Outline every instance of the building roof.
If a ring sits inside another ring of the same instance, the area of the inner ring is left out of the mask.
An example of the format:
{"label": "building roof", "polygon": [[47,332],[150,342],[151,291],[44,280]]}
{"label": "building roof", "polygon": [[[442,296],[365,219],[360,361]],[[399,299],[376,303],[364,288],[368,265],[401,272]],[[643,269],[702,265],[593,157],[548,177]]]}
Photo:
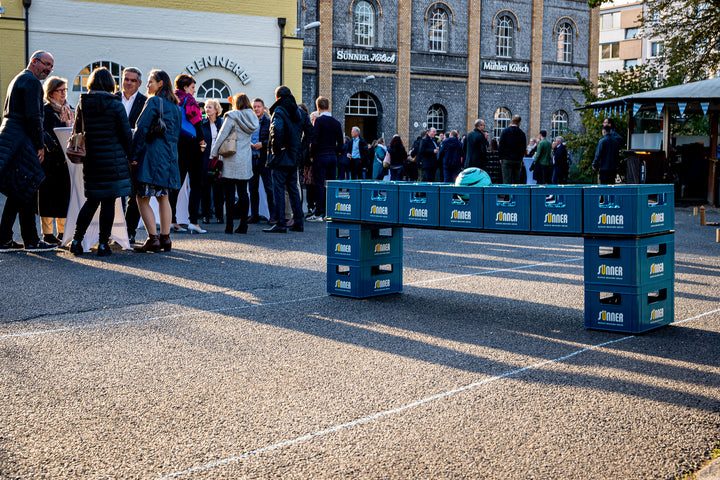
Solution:
{"label": "building roof", "polygon": [[703,112],[699,102],[709,102],[709,111],[720,111],[720,77],[711,79],[688,83],[610,99],[600,100],[577,109],[601,109],[638,104],[642,105],[641,110],[655,108],[656,103],[663,102],[668,106],[675,105],[679,102],[687,102],[686,113],[693,113]]}

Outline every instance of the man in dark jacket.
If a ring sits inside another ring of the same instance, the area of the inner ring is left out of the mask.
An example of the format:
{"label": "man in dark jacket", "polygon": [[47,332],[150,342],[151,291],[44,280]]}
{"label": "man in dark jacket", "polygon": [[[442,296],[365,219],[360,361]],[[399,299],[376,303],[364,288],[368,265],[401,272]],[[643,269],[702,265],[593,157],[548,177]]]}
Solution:
{"label": "man in dark jacket", "polygon": [[312,150],[312,173],[317,195],[317,206],[315,215],[308,217],[308,221],[322,221],[326,214],[326,189],[325,184],[326,180],[334,180],[336,171],[337,155],[341,152],[344,140],[342,127],[339,121],[332,117],[329,111],[331,102],[325,97],[321,96],[316,99],[318,114],[313,127]]}
{"label": "man in dark jacket", "polygon": [[463,148],[465,160],[464,168],[476,167],[486,169],[486,159],[489,144],[485,132],[485,122],[481,119],[477,119],[475,123],[475,129],[467,134],[463,144]]}
{"label": "man in dark jacket", "polygon": [[436,134],[436,129],[432,126],[427,132],[425,136],[420,142],[418,156],[420,163],[424,173],[424,181],[431,182],[435,181],[438,164],[437,155],[439,150],[434,138]]}
{"label": "man in dark jacket", "polygon": [[439,154],[439,159],[443,166],[444,178],[444,182],[453,184],[462,167],[462,157],[463,151],[462,144],[459,139],[459,132],[453,130],[448,138],[445,139],[440,147]]}
{"label": "man in dark jacket", "polygon": [[306,113],[299,108],[290,89],[285,86],[280,86],[275,90],[276,101],[270,108],[271,118],[269,139],[270,151],[267,164],[272,170],[273,189],[277,223],[271,227],[262,231],[269,233],[286,233],[285,206],[285,189],[287,189],[293,212],[294,223],[290,230],[303,232],[303,216],[302,207],[298,185],[297,171],[301,153],[303,135],[312,136],[312,125]]}
{"label": "man in dark jacket", "polygon": [[360,127],[354,126],[351,130],[351,140],[348,149],[347,156],[350,160],[351,176],[353,180],[365,178],[367,171],[366,160],[369,155],[368,145],[365,139],[360,136]]}
{"label": "man in dark jacket", "polygon": [[603,138],[600,140],[596,149],[595,158],[592,165],[593,170],[599,172],[599,184],[614,184],[617,172],[617,165],[619,150],[619,146],[618,142],[614,136],[610,125],[603,126]]}
{"label": "man in dark jacket", "polygon": [[8,88],[3,114],[4,119],[0,131],[0,192],[7,196],[0,224],[0,252],[22,250],[23,246],[13,241],[13,227],[16,217],[19,217],[21,233],[26,251],[38,252],[56,249],[58,245],[45,243],[38,238],[35,213],[37,207],[36,192],[44,177],[41,164],[44,159],[43,132],[43,91],[41,82],[53,71],[54,59],[50,53],[43,51],[36,51],[32,56],[27,68],[18,74],[11,82]]}
{"label": "man in dark jacket", "polygon": [[253,109],[259,121],[259,125],[257,133],[258,137],[257,141],[252,144],[252,163],[253,175],[249,182],[251,214],[248,219],[248,223],[257,223],[260,221],[259,210],[259,186],[260,178],[262,178],[263,186],[266,196],[270,218],[269,220],[274,223],[276,219],[271,170],[266,166],[268,153],[269,136],[270,126],[270,120],[265,114],[265,105],[263,100],[256,97],[253,101]]}
{"label": "man in dark jacket", "polygon": [[520,182],[520,177],[523,166],[523,158],[526,152],[527,138],[524,132],[520,129],[521,117],[518,115],[514,115],[509,126],[502,131],[499,141],[499,153],[501,164],[502,176],[504,184],[512,184]]}
{"label": "man in dark jacket", "polygon": [[[147,97],[138,91],[142,83],[142,72],[138,69],[134,67],[128,67],[123,70],[122,83],[122,89],[114,95],[120,99],[128,117],[129,125],[131,129],[135,128],[137,120],[144,107]],[[126,226],[130,243],[135,243],[136,229],[139,223],[140,215],[135,194],[135,188],[133,188],[133,192],[128,198],[125,215]]]}
{"label": "man in dark jacket", "polygon": [[570,162],[566,145],[565,146],[563,137],[559,136],[555,138],[555,144],[553,160],[554,165],[553,180],[553,184],[567,184],[568,182]]}

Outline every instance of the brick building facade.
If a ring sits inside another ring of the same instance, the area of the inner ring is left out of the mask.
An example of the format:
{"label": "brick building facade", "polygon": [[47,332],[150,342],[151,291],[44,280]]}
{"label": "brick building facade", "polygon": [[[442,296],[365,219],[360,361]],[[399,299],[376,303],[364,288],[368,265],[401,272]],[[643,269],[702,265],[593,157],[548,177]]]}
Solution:
{"label": "brick building facade", "polygon": [[515,113],[523,118],[522,129],[535,136],[541,127],[553,132],[565,128],[576,130],[582,128],[572,100],[581,98],[575,72],[586,78],[597,79],[597,11],[589,9],[585,0],[421,0],[299,0],[297,22],[299,26],[320,20],[320,29],[304,31],[303,76],[303,99],[309,103],[320,94],[331,98],[333,115],[344,123],[347,132],[354,125],[360,125],[367,140],[399,133],[404,139],[413,138],[431,124],[444,131],[455,129],[466,133],[476,118],[483,118],[492,134],[496,134]]}

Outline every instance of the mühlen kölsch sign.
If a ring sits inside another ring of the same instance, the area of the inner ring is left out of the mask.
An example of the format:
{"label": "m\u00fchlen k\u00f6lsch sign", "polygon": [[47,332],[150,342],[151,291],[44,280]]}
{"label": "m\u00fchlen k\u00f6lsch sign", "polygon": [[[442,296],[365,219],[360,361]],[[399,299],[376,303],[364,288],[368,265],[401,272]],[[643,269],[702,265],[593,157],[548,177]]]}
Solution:
{"label": "m\u00fchlen k\u00f6lsch sign", "polygon": [[530,71],[529,65],[527,63],[515,62],[509,62],[492,60],[490,61],[483,61],[482,65],[482,69],[486,71],[508,72],[511,73],[529,73]]}
{"label": "m\u00fchlen k\u00f6lsch sign", "polygon": [[200,71],[208,67],[220,67],[232,72],[234,74],[239,78],[243,85],[248,84],[251,80],[248,72],[236,62],[221,56],[204,56],[197,59],[192,63],[186,66],[186,70],[192,75],[196,74]]}

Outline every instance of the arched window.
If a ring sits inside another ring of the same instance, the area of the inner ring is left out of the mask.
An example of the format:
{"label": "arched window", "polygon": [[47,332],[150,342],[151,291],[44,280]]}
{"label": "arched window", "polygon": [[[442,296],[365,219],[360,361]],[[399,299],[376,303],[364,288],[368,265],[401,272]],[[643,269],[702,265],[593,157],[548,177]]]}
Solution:
{"label": "arched window", "polygon": [[573,28],[569,21],[563,21],[558,27],[556,35],[557,43],[557,62],[572,63],[573,37]]}
{"label": "arched window", "polygon": [[509,126],[511,121],[512,116],[510,110],[504,107],[500,107],[495,111],[494,118],[493,134],[493,138],[498,140],[503,130]]}
{"label": "arched window", "polygon": [[198,89],[197,94],[197,98],[214,99],[222,99],[224,102],[231,94],[230,88],[222,81],[217,79],[211,79],[204,82]]}
{"label": "arched window", "polygon": [[94,62],[84,67],[77,75],[73,83],[72,92],[79,92],[83,93],[88,91],[87,86],[87,80],[94,69],[101,67],[106,67],[115,79],[116,85],[120,86],[122,82],[121,78],[123,66],[115,62],[102,60]]}
{"label": "arched window", "polygon": [[442,8],[435,8],[432,12],[428,26],[429,30],[429,38],[430,44],[428,49],[432,52],[447,52],[448,32],[448,14]]}
{"label": "arched window", "polygon": [[444,132],[445,130],[446,120],[447,114],[445,109],[442,105],[434,104],[428,109],[427,116],[427,129],[434,128],[439,132]]}
{"label": "arched window", "polygon": [[562,134],[568,129],[568,114],[562,110],[558,110],[553,114],[551,126],[551,135],[552,139]]}
{"label": "arched window", "polygon": [[503,15],[498,20],[495,31],[496,41],[496,55],[499,57],[508,58],[512,57],[514,38],[513,39],[514,31],[514,22],[509,15]]}
{"label": "arched window", "polygon": [[358,46],[374,46],[374,41],[375,12],[372,5],[368,2],[364,0],[359,0],[356,5],[354,15],[354,44]]}
{"label": "arched window", "polygon": [[360,116],[378,116],[378,110],[374,98],[369,94],[365,92],[359,92],[351,97],[348,102],[345,109],[345,115]]}

